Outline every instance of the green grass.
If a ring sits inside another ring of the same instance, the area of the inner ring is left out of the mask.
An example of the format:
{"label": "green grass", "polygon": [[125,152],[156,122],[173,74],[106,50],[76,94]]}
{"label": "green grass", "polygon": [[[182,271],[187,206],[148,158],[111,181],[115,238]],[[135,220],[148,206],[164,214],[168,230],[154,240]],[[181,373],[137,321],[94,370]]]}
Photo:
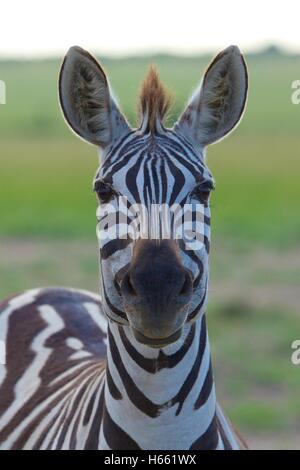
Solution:
{"label": "green grass", "polygon": [[1,181],[1,200],[0,204],[1,222],[1,232],[6,235],[31,236],[71,236],[78,237],[88,234],[94,237],[95,231],[94,225],[96,205],[94,195],[92,191],[92,179],[97,166],[96,154],[91,147],[86,146],[78,141],[64,141],[58,142],[53,139],[46,141],[36,140],[29,141],[10,141],[2,142],[3,153],[1,157],[2,162]]}
{"label": "green grass", "polygon": [[223,239],[231,239],[236,243],[260,243],[278,246],[282,248],[299,243],[300,237],[300,220],[296,215],[299,211],[300,189],[299,183],[300,167],[300,155],[298,151],[300,140],[299,136],[260,136],[254,138],[250,136],[233,135],[229,139],[210,149],[208,163],[216,179],[217,189],[212,199],[213,227],[214,232]]}
{"label": "green grass", "polygon": [[218,392],[230,417],[245,430],[254,431],[279,431],[283,429],[297,429],[300,417],[299,398],[300,377],[299,368],[291,363],[291,345],[299,330],[299,320],[298,315],[288,311],[283,312],[275,308],[259,309],[250,308],[247,303],[236,305],[234,301],[223,305],[217,305],[212,302],[208,312],[208,322],[211,340]]}

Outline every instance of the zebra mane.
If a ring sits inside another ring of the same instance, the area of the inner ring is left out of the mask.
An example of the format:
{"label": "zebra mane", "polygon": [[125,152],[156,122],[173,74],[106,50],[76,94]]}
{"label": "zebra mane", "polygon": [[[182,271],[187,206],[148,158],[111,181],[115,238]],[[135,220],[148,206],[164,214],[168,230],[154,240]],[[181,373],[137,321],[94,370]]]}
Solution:
{"label": "zebra mane", "polygon": [[139,103],[139,115],[140,113],[143,128],[153,133],[157,130],[157,124],[162,123],[171,105],[171,96],[162,83],[157,70],[155,66],[151,65],[142,85]]}

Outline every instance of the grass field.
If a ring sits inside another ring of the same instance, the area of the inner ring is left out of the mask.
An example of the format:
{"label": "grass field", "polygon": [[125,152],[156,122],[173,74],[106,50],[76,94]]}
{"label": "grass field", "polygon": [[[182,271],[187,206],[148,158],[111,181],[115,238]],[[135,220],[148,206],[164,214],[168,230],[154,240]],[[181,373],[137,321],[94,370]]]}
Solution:
{"label": "grass field", "polygon": [[[291,103],[291,83],[300,77],[300,58],[283,56],[274,52],[248,56],[250,90],[247,110],[242,124],[230,138],[211,148],[208,153],[208,164],[216,180],[216,189],[212,198],[213,227],[211,297],[209,312],[209,324],[219,395],[228,413],[249,438],[254,447],[262,447],[264,442],[270,447],[299,448],[300,423],[300,367],[292,366],[290,360],[292,340],[300,338],[299,294],[300,276],[300,107]],[[95,225],[96,202],[92,189],[92,179],[97,167],[97,157],[95,149],[74,138],[68,130],[61,116],[56,94],[59,60],[34,62],[0,62],[0,79],[7,83],[7,104],[0,107],[0,297],[35,285],[62,284],[97,290],[98,284]],[[135,125],[135,111],[139,86],[148,64],[155,62],[176,100],[169,117],[170,125],[175,120],[192,90],[196,87],[201,75],[210,58],[180,58],[160,55],[156,57],[103,60],[114,89],[130,122]]]}

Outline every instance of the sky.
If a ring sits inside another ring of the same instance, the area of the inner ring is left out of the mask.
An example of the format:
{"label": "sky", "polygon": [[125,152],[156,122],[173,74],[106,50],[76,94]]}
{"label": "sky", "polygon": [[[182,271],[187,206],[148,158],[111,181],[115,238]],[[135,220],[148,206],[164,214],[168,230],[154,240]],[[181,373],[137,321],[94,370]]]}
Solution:
{"label": "sky", "polygon": [[220,50],[231,44],[237,44],[244,51],[257,50],[274,43],[288,50],[300,52],[300,0],[285,0],[281,2],[266,0],[136,0],[42,0],[8,0],[0,4],[0,57],[18,57],[53,56],[62,55],[71,45],[78,45],[95,53],[117,56],[148,52],[164,52],[190,54]]}

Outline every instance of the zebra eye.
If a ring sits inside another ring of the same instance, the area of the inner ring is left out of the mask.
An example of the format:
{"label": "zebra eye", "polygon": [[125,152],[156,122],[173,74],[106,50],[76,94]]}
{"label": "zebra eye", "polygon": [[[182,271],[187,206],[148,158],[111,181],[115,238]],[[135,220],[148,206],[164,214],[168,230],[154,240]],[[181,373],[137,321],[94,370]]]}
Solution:
{"label": "zebra eye", "polygon": [[113,197],[115,193],[111,185],[105,182],[100,180],[96,180],[94,184],[94,190],[96,193],[101,204],[102,203],[108,203]]}
{"label": "zebra eye", "polygon": [[194,189],[192,193],[192,197],[196,199],[203,204],[207,205],[209,201],[209,197],[212,189],[215,189],[212,187],[205,186],[200,184]]}

